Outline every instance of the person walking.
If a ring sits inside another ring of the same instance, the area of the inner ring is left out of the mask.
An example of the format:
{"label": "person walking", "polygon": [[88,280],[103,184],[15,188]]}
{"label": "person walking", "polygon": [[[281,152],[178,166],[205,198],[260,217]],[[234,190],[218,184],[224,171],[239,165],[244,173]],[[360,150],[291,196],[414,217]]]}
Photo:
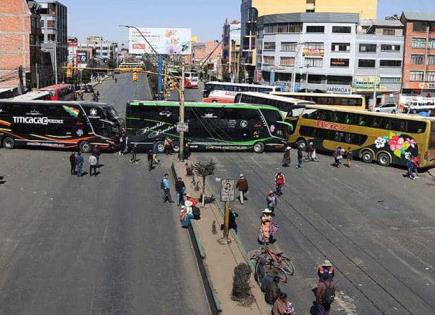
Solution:
{"label": "person walking", "polygon": [[260,227],[258,239],[259,244],[263,245],[267,245],[273,242],[272,233],[271,234],[272,220],[273,220],[272,216],[272,212],[270,209],[266,208],[266,209],[262,211],[262,215],[260,218]]}
{"label": "person walking", "polygon": [[76,173],[76,162],[75,164],[76,157],[74,152],[72,153],[71,153],[69,157],[70,165],[70,173],[71,175],[75,175]]}
{"label": "person walking", "polygon": [[302,147],[298,145],[297,149],[297,153],[298,165],[297,164],[296,168],[302,168],[303,158],[303,152]]}
{"label": "person walking", "polygon": [[293,304],[287,300],[287,294],[283,292],[280,292],[279,297],[276,299],[272,309],[272,315],[295,315],[296,313]]}
{"label": "person walking", "polygon": [[341,146],[337,147],[333,155],[334,159],[334,163],[333,165],[338,168],[340,167],[342,159],[343,159],[343,154]]}
{"label": "person walking", "polygon": [[75,157],[76,173],[76,174],[79,178],[80,177],[82,176],[82,170],[84,162],[84,159],[80,152],[79,151]]}
{"label": "person walking", "polygon": [[270,190],[266,197],[267,206],[268,210],[269,208],[273,213],[277,205],[278,200],[277,196],[274,191]]}
{"label": "person walking", "polygon": [[285,150],[282,161],[282,166],[285,167],[289,167],[289,166],[291,163],[291,147],[289,146],[288,145],[285,149]]}
{"label": "person walking", "polygon": [[98,160],[98,158],[92,153],[89,157],[88,161],[90,166],[89,176],[90,174],[90,176],[94,175],[97,176]]}
{"label": "person walking", "polygon": [[315,160],[313,155],[315,150],[314,147],[314,143],[311,141],[309,141],[307,145],[306,151],[307,151],[308,160],[311,161]]}
{"label": "person walking", "polygon": [[136,163],[137,161],[136,157],[137,151],[137,144],[134,144],[131,150],[131,157],[130,162],[132,163]]}
{"label": "person walking", "polygon": [[167,136],[164,140],[164,150],[166,155],[172,155],[172,140],[168,137]]}
{"label": "person walking", "polygon": [[169,175],[166,173],[163,178],[161,182],[161,188],[163,191],[163,202],[166,202],[173,203],[170,193],[170,188]]}
{"label": "person walking", "polygon": [[238,188],[239,192],[239,200],[242,205],[244,204],[244,200],[246,200],[248,199],[244,196],[247,194],[248,190],[248,182],[246,178],[245,178],[243,174],[240,174],[239,178],[236,184],[236,188]]}
{"label": "person walking", "polygon": [[276,187],[275,192],[277,196],[281,196],[282,194],[282,189],[285,184],[285,177],[283,173],[279,171],[275,174],[275,183]]}
{"label": "person walking", "polygon": [[347,167],[350,168],[352,164],[353,157],[353,153],[351,148],[350,146],[346,152]]}
{"label": "person walking", "polygon": [[97,168],[101,167],[100,166],[100,162],[99,164],[101,152],[98,146],[95,145],[93,148],[92,152],[92,156],[93,155],[96,157],[97,161]]}
{"label": "person walking", "polygon": [[154,160],[153,159],[153,154],[152,150],[149,150],[147,154],[148,166],[148,170],[150,171],[152,170],[154,166],[153,165]]}
{"label": "person walking", "polygon": [[[317,311],[317,315],[329,315],[330,309],[333,302],[335,298],[335,293],[336,289],[335,284],[333,278],[333,267],[331,263],[326,260],[319,268],[318,274],[322,270],[320,274],[318,284],[315,290],[316,302]],[[327,269],[327,272],[322,271]]]}
{"label": "person walking", "polygon": [[177,206],[180,206],[180,204],[184,203],[184,195],[186,187],[184,182],[181,177],[178,177],[178,178],[175,184]]}
{"label": "person walking", "polygon": [[158,146],[159,144],[157,140],[155,140],[153,144],[152,150],[153,154],[153,160],[155,165],[156,165],[160,162],[159,161],[157,158],[158,150]]}

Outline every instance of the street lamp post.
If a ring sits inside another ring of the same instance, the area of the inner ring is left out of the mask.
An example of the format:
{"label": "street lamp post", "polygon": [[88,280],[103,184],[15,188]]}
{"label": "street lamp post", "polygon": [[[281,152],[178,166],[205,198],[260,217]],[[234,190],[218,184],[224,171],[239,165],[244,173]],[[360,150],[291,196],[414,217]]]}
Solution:
{"label": "street lamp post", "polygon": [[292,92],[295,92],[296,78],[296,61],[298,57],[303,44],[305,43],[303,42],[299,42],[298,44],[297,42],[297,47],[294,64],[292,78]]}

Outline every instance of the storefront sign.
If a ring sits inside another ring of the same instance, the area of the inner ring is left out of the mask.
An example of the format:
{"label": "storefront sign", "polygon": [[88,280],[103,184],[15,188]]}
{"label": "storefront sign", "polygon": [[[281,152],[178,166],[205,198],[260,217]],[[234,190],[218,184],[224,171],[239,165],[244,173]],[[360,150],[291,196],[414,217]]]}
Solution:
{"label": "storefront sign", "polygon": [[316,57],[324,57],[324,49],[310,48],[304,48],[303,51],[303,56]]}
{"label": "storefront sign", "polygon": [[380,85],[380,82],[379,77],[373,76],[357,76],[353,78],[352,87],[355,92],[356,91],[373,91],[375,87],[375,83],[376,85],[376,89],[379,91],[385,91],[388,89],[384,86]]}
{"label": "storefront sign", "polygon": [[351,94],[352,89],[351,88],[350,86],[327,86],[327,91],[328,93],[341,94]]}

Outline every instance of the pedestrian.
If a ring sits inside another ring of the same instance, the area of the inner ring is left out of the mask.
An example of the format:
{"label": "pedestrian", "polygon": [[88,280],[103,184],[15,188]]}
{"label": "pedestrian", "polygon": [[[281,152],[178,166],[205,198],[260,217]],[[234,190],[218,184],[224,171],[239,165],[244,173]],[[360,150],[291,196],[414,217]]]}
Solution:
{"label": "pedestrian", "polygon": [[301,146],[298,146],[297,149],[297,154],[298,164],[296,168],[302,168],[303,158],[303,151]]}
{"label": "pedestrian", "polygon": [[115,81],[115,85],[117,82],[117,77],[115,77],[114,79]]}
{"label": "pedestrian", "polygon": [[309,162],[310,161],[314,161],[314,154],[315,150],[314,148],[314,144],[311,140],[307,145],[307,149],[306,149],[308,157]]}
{"label": "pedestrian", "polygon": [[82,170],[84,162],[84,160],[83,155],[82,157],[80,150],[75,157],[76,173],[77,176],[80,177],[82,176]]}
{"label": "pedestrian", "polygon": [[346,152],[347,167],[350,168],[352,164],[353,157],[353,153],[351,148],[350,146]]}
{"label": "pedestrian", "polygon": [[326,260],[319,268],[318,274],[322,270],[327,270],[329,271],[320,273],[318,284],[315,290],[316,299],[317,315],[328,315],[330,311],[331,305],[335,298],[335,293],[336,289],[335,284],[333,278],[333,267],[330,261]]}
{"label": "pedestrian", "polygon": [[158,148],[159,144],[157,140],[155,140],[153,144],[153,149],[152,147],[153,155],[153,159],[155,165],[156,163],[156,166],[159,162],[158,158],[157,160]]}
{"label": "pedestrian", "polygon": [[153,154],[152,150],[149,150],[147,154],[148,166],[148,170],[150,171],[152,170],[154,166],[153,165]]}
{"label": "pedestrian", "polygon": [[131,150],[131,157],[130,162],[132,163],[136,163],[137,159],[136,158],[137,151],[136,153],[137,149],[137,144],[134,144]]}
{"label": "pedestrian", "polygon": [[185,143],[183,153],[184,154],[183,158],[184,160],[188,160],[190,158],[191,154],[190,147],[188,143],[186,141],[186,145]]}
{"label": "pedestrian", "polygon": [[96,176],[97,176],[98,160],[98,159],[93,153],[89,156],[89,160],[88,160],[90,167],[89,175],[92,176],[94,174]]}
{"label": "pedestrian", "polygon": [[186,187],[184,182],[181,177],[178,177],[178,178],[175,184],[177,206],[180,206],[180,204],[184,203],[184,195]]}
{"label": "pedestrian", "polygon": [[288,145],[285,149],[285,150],[282,161],[282,166],[285,167],[289,167],[289,166],[291,163],[291,147],[289,146]]}
{"label": "pedestrian", "polygon": [[96,145],[94,146],[93,147],[92,154],[96,157],[97,161],[97,168],[101,167],[100,166],[100,162],[99,164],[101,152],[98,146]]}
{"label": "pedestrian", "polygon": [[271,244],[273,240],[271,232],[272,218],[272,212],[270,209],[266,208],[266,209],[262,211],[262,215],[260,218],[260,229],[258,238],[258,242],[262,245],[266,245]]}
{"label": "pedestrian", "polygon": [[244,200],[247,200],[246,195],[248,191],[248,182],[246,178],[245,178],[243,174],[240,174],[239,178],[236,184],[236,188],[238,188],[239,192],[239,200],[242,205],[244,204]]}
{"label": "pedestrian", "polygon": [[229,210],[229,229],[233,229],[236,234],[238,233],[238,226],[236,220],[238,216],[238,215],[231,207]]}
{"label": "pedestrian", "polygon": [[276,188],[275,192],[277,196],[281,196],[283,193],[282,194],[282,189],[285,184],[285,177],[283,173],[279,171],[275,174],[275,182]]}
{"label": "pedestrian", "polygon": [[76,173],[76,162],[75,164],[76,157],[74,152],[72,153],[71,153],[69,157],[70,165],[70,173],[71,175],[75,175]]}
{"label": "pedestrian", "polygon": [[264,277],[262,281],[261,286],[262,290],[264,290],[265,302],[271,305],[274,305],[275,301],[280,297],[281,292],[279,286],[280,279],[275,273],[271,272],[267,272]]}
{"label": "pedestrian", "polygon": [[276,194],[274,191],[270,190],[266,197],[267,206],[268,210],[269,208],[273,213],[277,205],[278,199]]}
{"label": "pedestrian", "polygon": [[163,191],[163,202],[166,202],[173,203],[170,193],[170,188],[169,175],[166,173],[163,178],[161,182],[161,188]]}
{"label": "pedestrian", "polygon": [[342,148],[339,146],[338,146],[335,151],[333,155],[334,157],[334,166],[338,168],[341,164],[341,162],[343,158]]}
{"label": "pedestrian", "polygon": [[418,169],[420,165],[420,162],[418,156],[415,156],[411,158],[412,164],[412,171],[414,175],[414,178],[418,178],[419,177],[418,174]]}
{"label": "pedestrian", "polygon": [[295,315],[296,313],[293,304],[287,300],[287,294],[283,292],[280,292],[279,297],[276,299],[272,309],[272,315]]}
{"label": "pedestrian", "polygon": [[167,136],[164,140],[164,150],[166,155],[172,155],[172,140],[168,137]]}
{"label": "pedestrian", "polygon": [[194,218],[193,211],[193,207],[192,202],[191,202],[187,200],[183,206],[181,206],[179,217],[181,225],[184,228],[188,228],[190,224],[190,221]]}

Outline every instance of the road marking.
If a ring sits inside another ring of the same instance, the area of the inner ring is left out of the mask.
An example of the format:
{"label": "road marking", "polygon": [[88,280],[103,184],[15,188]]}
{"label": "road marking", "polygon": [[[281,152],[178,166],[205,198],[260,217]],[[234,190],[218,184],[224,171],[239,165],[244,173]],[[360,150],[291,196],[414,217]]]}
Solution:
{"label": "road marking", "polygon": [[253,156],[251,156],[251,160],[260,168],[263,168],[263,166],[256,161]]}

